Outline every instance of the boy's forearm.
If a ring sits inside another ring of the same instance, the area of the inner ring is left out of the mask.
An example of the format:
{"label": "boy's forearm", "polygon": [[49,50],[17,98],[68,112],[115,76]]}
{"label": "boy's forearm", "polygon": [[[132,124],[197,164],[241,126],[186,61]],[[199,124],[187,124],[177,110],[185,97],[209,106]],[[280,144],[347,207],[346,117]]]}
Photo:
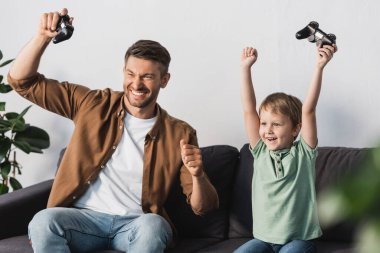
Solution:
{"label": "boy's forearm", "polygon": [[320,93],[322,84],[323,68],[316,66],[313,75],[310,85],[309,90],[303,105],[303,113],[310,113],[315,112]]}
{"label": "boy's forearm", "polygon": [[243,107],[244,112],[249,112],[253,110],[256,112],[256,100],[252,79],[251,72],[251,68],[249,67],[241,67],[241,96]]}

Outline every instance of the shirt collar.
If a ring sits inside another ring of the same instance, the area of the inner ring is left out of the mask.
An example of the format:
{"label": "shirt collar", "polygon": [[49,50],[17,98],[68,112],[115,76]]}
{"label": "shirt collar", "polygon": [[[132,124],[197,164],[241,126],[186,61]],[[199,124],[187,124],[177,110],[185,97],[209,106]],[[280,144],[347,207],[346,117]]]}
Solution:
{"label": "shirt collar", "polygon": [[[159,105],[160,104],[156,103],[156,121],[151,130],[148,134],[152,140],[156,140],[158,138],[159,132],[162,127],[163,123],[163,117],[165,117],[166,113]],[[124,101],[124,96],[122,96],[120,100],[120,104],[117,111],[117,115],[115,115],[119,118],[123,118],[125,116]]]}

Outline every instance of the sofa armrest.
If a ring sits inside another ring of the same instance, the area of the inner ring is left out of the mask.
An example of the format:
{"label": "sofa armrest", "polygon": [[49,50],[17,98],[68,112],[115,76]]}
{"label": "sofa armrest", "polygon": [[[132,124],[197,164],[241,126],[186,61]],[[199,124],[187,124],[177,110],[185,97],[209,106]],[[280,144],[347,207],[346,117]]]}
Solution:
{"label": "sofa armrest", "polygon": [[6,238],[19,235],[27,234],[27,230],[28,224],[34,215],[34,214],[43,209],[46,208],[48,198],[51,188],[53,180],[49,180],[6,194],[0,196],[0,214],[1,220],[0,239]]}

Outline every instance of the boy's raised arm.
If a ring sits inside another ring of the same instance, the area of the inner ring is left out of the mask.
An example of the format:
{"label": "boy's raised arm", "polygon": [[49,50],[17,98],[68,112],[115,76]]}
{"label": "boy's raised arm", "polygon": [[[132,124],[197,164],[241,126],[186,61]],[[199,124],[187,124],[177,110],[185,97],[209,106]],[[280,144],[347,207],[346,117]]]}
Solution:
{"label": "boy's raised arm", "polygon": [[317,60],[315,68],[308,92],[305,100],[302,107],[302,122],[301,135],[304,140],[311,148],[315,148],[317,144],[317,133],[316,112],[316,108],[318,100],[320,93],[322,82],[323,70],[327,63],[330,61],[337,49],[335,45],[332,46],[326,45],[325,46],[317,48]]}
{"label": "boy's raised arm", "polygon": [[256,62],[257,58],[257,50],[251,47],[247,47],[243,49],[241,56],[241,98],[242,102],[245,125],[246,130],[249,140],[251,147],[254,147],[260,138],[259,134],[259,130],[260,124],[259,116],[256,109],[256,99],[252,81],[251,73],[251,69],[252,65]]}

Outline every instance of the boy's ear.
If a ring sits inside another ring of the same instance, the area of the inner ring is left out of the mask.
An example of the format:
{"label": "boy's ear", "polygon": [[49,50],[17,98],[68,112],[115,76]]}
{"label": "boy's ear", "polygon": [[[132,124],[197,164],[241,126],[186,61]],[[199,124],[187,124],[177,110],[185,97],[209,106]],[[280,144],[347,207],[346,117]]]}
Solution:
{"label": "boy's ear", "polygon": [[299,135],[302,125],[302,123],[298,123],[294,128],[293,132],[293,136],[296,137]]}

